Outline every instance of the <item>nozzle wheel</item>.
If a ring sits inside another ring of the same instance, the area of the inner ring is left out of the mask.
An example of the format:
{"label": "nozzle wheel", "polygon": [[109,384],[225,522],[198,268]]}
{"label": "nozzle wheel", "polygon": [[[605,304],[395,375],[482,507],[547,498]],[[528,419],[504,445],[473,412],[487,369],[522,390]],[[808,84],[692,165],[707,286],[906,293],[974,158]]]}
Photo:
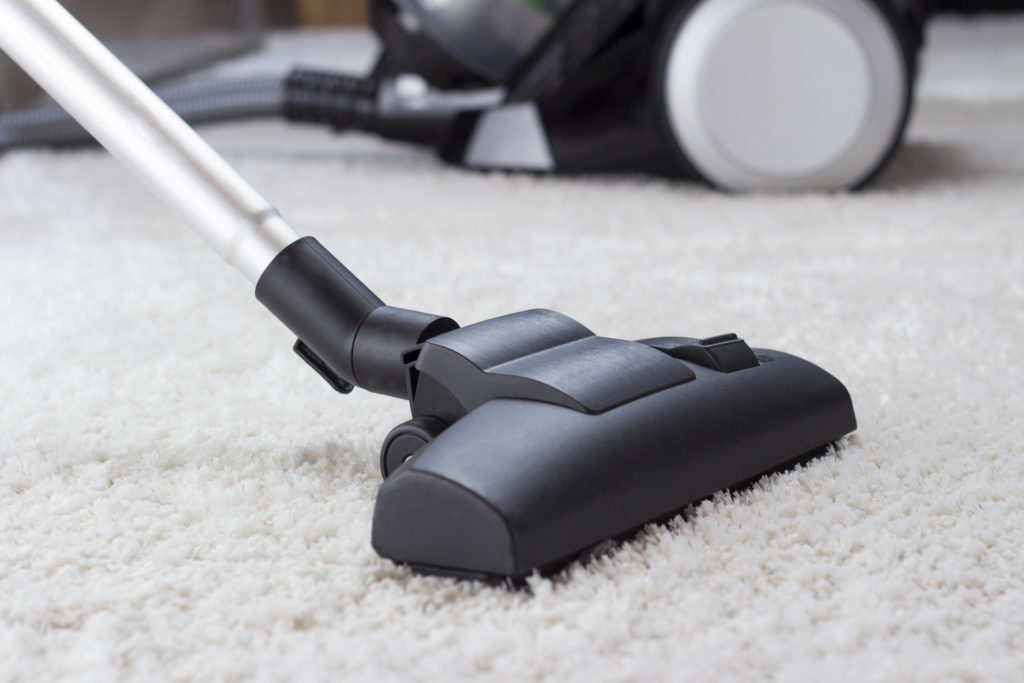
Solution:
{"label": "nozzle wheel", "polygon": [[386,479],[402,465],[413,457],[424,447],[445,430],[449,426],[444,422],[431,416],[421,416],[410,420],[399,425],[392,430],[385,439],[382,445],[380,457],[380,465],[382,477]]}

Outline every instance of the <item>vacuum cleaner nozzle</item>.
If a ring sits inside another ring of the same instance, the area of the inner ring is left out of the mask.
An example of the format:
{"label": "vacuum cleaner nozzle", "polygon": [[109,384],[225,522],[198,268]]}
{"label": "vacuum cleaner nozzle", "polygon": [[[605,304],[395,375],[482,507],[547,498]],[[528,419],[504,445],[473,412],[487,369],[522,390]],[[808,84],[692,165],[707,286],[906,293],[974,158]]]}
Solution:
{"label": "vacuum cleaner nozzle", "polygon": [[260,279],[256,295],[301,338],[296,350],[335,387],[355,385],[410,400],[412,419],[389,433],[380,454],[384,481],[376,503],[371,541],[381,555],[430,573],[521,579],[535,570],[554,569],[588,548],[662,518],[708,496],[810,455],[857,427],[849,394],[837,379],[808,362],[781,352],[751,349],[733,333],[710,338],[664,337],[637,342],[599,337],[578,322],[553,311],[532,309],[460,328],[450,319],[385,306],[312,238],[303,238],[283,251]]}
{"label": "vacuum cleaner nozzle", "polygon": [[812,454],[856,428],[850,397],[841,383],[820,368],[783,352],[751,349],[733,334],[711,339],[672,338],[635,342],[598,337],[572,319],[551,311],[533,310],[486,321],[435,337],[407,356],[414,415],[451,425],[433,437],[398,445],[392,436],[382,461],[400,462],[380,488],[373,521],[373,546],[382,555],[432,573],[498,575],[520,579],[535,570],[553,570],[590,547],[656,521],[710,495]]}

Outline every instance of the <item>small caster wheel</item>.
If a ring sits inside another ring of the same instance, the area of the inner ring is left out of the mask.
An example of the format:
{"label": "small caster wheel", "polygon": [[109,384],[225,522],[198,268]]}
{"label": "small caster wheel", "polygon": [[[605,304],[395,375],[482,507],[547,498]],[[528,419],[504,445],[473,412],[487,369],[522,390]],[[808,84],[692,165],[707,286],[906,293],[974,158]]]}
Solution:
{"label": "small caster wheel", "polygon": [[449,426],[442,421],[428,416],[420,416],[399,425],[392,430],[385,439],[382,445],[380,459],[381,475],[386,479]]}

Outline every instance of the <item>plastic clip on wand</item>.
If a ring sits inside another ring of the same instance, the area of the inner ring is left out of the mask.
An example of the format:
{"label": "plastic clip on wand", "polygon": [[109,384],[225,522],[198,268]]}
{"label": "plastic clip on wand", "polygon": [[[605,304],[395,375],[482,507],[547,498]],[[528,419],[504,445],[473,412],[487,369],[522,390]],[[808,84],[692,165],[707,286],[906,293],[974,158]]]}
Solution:
{"label": "plastic clip on wand", "polygon": [[381,451],[382,483],[374,512],[372,543],[381,555],[425,571],[455,575],[523,577],[533,571],[554,569],[591,546],[663,518],[700,499],[821,450],[856,427],[850,396],[839,381],[807,361],[776,351],[750,348],[734,334],[710,338],[666,337],[636,342],[598,337],[580,323],[550,310],[524,311],[460,328],[451,319],[387,306],[313,238],[302,237],[208,145],[54,0],[0,0],[0,46],[107,148],[183,216],[212,248],[256,285],[256,296],[298,336],[296,351],[338,390],[347,392],[354,386],[410,400],[413,418],[388,434]]}

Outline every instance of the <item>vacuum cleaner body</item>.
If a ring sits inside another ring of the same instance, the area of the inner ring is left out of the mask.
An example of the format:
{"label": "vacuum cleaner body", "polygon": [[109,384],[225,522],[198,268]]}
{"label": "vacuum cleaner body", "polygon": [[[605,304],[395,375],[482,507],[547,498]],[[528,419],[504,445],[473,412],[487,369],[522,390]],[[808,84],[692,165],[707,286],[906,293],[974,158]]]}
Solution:
{"label": "vacuum cleaner body", "polygon": [[373,23],[386,51],[378,73],[417,73],[442,90],[500,85],[507,95],[497,106],[465,114],[442,145],[442,156],[452,162],[479,169],[578,172],[634,170],[701,179],[728,190],[831,190],[861,186],[882,167],[900,141],[908,115],[927,5],[921,0],[555,0],[544,2],[473,0],[451,3],[414,0],[373,0]]}
{"label": "vacuum cleaner body", "polygon": [[[371,0],[372,20],[384,48],[370,76],[296,70],[285,79],[276,76],[166,87],[159,92],[191,124],[264,116],[374,133],[388,139],[429,146],[449,162],[473,169],[576,173],[631,171],[702,180],[728,190],[836,190],[860,187],[881,170],[900,142],[907,120],[929,0]],[[0,114],[0,150],[24,146],[88,144],[92,137],[58,108],[45,108]]]}

